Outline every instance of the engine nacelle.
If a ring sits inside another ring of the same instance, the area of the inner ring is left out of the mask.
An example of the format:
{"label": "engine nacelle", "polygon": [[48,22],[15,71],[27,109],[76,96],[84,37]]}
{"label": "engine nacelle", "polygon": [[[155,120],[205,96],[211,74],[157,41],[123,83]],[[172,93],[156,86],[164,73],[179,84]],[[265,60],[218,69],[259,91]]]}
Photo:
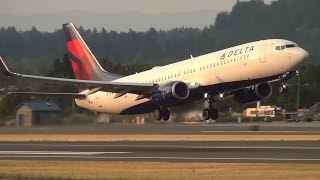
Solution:
{"label": "engine nacelle", "polygon": [[272,94],[272,87],[270,83],[260,83],[262,84],[258,84],[252,89],[248,89],[246,88],[238,90],[234,93],[234,95],[233,99],[237,102],[241,104],[246,104],[251,103],[265,99],[271,96]]}
{"label": "engine nacelle", "polygon": [[187,84],[183,82],[179,81],[173,81],[165,84],[159,85],[154,91],[151,97],[151,101],[152,101],[160,105],[171,105],[176,104],[188,98],[189,96],[189,88]]}

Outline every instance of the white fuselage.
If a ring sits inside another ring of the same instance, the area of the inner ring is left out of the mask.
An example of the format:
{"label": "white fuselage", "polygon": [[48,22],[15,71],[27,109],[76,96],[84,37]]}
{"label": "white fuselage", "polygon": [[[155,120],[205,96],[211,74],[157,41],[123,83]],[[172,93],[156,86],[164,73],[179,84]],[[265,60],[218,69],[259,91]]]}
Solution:
{"label": "white fuselage", "polygon": [[[171,81],[182,81],[186,83],[196,83],[204,87],[219,84],[262,79],[270,77],[274,77],[292,71],[296,71],[301,64],[306,58],[307,52],[294,43],[290,41],[278,39],[272,39],[270,40],[265,40],[244,44],[193,58],[164,66],[158,67],[139,73],[128,76],[115,80],[115,82],[134,82],[162,84]],[[147,98],[136,100],[138,95],[128,93],[120,97],[116,98],[114,93],[99,91],[87,96],[87,99],[76,99],[77,105],[97,112],[103,112],[113,114],[120,114],[127,109],[151,101]],[[277,50],[276,47],[289,45],[293,43],[296,47],[286,48],[282,50]],[[231,88],[229,91],[236,90]]]}

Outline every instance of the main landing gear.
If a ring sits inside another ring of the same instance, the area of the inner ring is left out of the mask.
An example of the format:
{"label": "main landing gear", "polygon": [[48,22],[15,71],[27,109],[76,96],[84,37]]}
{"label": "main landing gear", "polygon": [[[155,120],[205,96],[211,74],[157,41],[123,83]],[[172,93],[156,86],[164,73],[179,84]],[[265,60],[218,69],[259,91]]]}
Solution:
{"label": "main landing gear", "polygon": [[170,111],[168,109],[164,109],[160,108],[161,109],[157,109],[153,112],[153,116],[154,120],[159,121],[161,120],[168,121],[170,117]]}
{"label": "main landing gear", "polygon": [[214,120],[218,119],[219,115],[218,110],[214,108],[210,107],[208,108],[203,110],[202,116],[204,120],[208,120],[210,119]]}
{"label": "main landing gear", "polygon": [[217,120],[219,116],[219,114],[218,110],[212,107],[213,101],[215,101],[211,98],[210,98],[209,94],[206,93],[204,96],[205,100],[208,102],[209,106],[209,108],[204,109],[202,115],[203,119],[206,120],[212,119],[213,120]]}

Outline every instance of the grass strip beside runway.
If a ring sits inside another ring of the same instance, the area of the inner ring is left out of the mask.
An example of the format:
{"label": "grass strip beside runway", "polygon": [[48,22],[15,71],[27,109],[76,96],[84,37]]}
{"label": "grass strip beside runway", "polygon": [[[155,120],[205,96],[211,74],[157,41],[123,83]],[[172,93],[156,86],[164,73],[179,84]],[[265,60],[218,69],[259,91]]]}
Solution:
{"label": "grass strip beside runway", "polygon": [[65,161],[43,161],[10,160],[0,160],[0,179],[80,179],[204,179],[239,179],[237,180],[257,179],[261,180],[268,179],[302,179],[306,180],[311,179],[320,179],[320,164],[289,164],[285,163],[277,164],[264,164],[260,163],[256,164],[252,163],[176,163],[154,162],[121,162]]}
{"label": "grass strip beside runway", "polygon": [[119,135],[109,134],[111,135],[105,134],[102,135],[100,134],[54,134],[0,134],[0,141],[68,141],[73,142],[80,141],[100,141],[104,142],[121,141],[320,141],[320,135],[215,135],[177,135],[155,134],[149,135],[143,134],[123,134]]}

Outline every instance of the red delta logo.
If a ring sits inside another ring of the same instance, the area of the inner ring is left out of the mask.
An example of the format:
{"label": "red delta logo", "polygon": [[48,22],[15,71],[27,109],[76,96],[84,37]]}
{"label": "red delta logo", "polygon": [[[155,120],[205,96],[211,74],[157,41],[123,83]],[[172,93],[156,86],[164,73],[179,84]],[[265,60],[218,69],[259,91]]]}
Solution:
{"label": "red delta logo", "polygon": [[220,58],[220,60],[224,60],[225,58],[225,52]]}

